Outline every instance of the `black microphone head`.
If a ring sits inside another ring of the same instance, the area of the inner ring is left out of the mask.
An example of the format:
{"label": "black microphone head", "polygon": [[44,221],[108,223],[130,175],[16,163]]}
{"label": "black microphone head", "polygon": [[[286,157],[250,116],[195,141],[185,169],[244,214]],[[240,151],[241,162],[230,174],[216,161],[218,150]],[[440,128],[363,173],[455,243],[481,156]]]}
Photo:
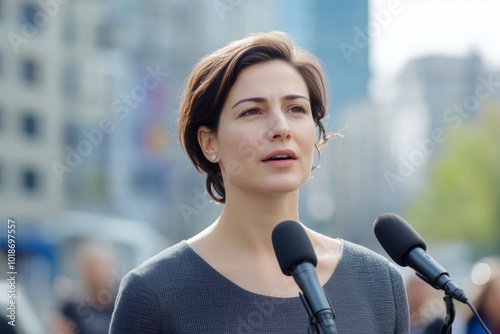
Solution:
{"label": "black microphone head", "polygon": [[386,213],[378,216],[374,223],[374,232],[379,242],[392,259],[399,265],[404,267],[407,266],[406,257],[409,251],[415,247],[419,247],[426,250],[426,245],[424,241],[418,233],[404,219],[397,215],[392,213]]}
{"label": "black microphone head", "polygon": [[280,223],[272,230],[272,240],[275,253],[281,269],[284,274],[291,277],[291,271],[294,265],[304,261],[311,263],[315,266],[317,265],[317,258],[312,244],[305,231],[300,224],[294,221],[288,220]]}

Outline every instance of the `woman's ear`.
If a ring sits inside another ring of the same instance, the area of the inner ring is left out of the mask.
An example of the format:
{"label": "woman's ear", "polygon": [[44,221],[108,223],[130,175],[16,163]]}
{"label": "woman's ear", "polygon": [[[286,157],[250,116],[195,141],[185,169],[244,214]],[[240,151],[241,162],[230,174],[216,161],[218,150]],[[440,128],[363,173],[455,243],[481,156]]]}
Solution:
{"label": "woman's ear", "polygon": [[[216,162],[218,160],[217,151],[217,142],[215,134],[212,130],[205,126],[199,126],[197,134],[198,138],[198,142],[202,151],[207,159],[212,162]],[[214,158],[215,155],[215,160]]]}

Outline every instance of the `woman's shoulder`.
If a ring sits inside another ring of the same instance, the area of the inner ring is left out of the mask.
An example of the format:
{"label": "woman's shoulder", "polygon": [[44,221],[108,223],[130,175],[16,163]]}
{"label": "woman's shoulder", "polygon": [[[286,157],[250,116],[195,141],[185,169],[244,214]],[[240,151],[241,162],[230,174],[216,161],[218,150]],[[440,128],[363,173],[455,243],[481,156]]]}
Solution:
{"label": "woman's shoulder", "polygon": [[192,267],[185,264],[192,262],[195,255],[189,246],[186,241],[182,241],[165,249],[144,262],[130,271],[127,276],[139,277],[140,278],[152,282],[160,279],[163,280],[167,280],[178,277],[183,277],[182,272],[185,271],[192,274]]}
{"label": "woman's shoulder", "polygon": [[116,300],[115,307],[110,333],[135,333],[140,332],[157,333],[161,332],[162,318],[169,307],[182,298],[181,294],[186,291],[185,287],[189,282],[189,278],[197,277],[193,271],[197,266],[193,263],[196,259],[195,254],[184,240],[167,248],[127,273],[121,282],[120,289]]}
{"label": "woman's shoulder", "polygon": [[383,256],[364,246],[348,241],[342,240],[342,253],[340,262],[335,275],[336,288],[348,292],[356,289],[361,292],[359,293],[377,297],[371,300],[388,298],[387,301],[392,303],[395,298],[398,303],[404,304],[405,296],[405,289],[402,274],[398,267]]}
{"label": "woman's shoulder", "polygon": [[399,269],[391,262],[387,258],[376,252],[366,247],[347,240],[342,240],[342,254],[341,258],[344,263],[348,263],[350,266],[355,267],[363,268],[365,270],[368,268],[378,269],[385,268],[386,270],[393,271],[400,273]]}

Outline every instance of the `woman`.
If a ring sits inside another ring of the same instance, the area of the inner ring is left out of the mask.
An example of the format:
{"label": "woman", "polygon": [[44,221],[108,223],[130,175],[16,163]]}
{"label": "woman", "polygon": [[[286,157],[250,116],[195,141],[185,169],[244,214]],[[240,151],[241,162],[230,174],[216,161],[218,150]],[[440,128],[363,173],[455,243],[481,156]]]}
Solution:
{"label": "woman", "polygon": [[[282,274],[272,246],[271,233],[276,225],[285,220],[299,221],[298,206],[299,187],[307,180],[311,171],[314,151],[328,140],[322,121],[326,112],[326,91],[322,69],[315,57],[294,45],[286,34],[278,32],[253,35],[230,44],[200,60],[189,77],[181,104],[178,130],[181,143],[197,169],[207,174],[206,189],[216,202],[225,204],[220,217],[201,233],[164,251],[129,273],[122,282],[111,325],[112,333],[307,333],[308,316],[298,296],[299,289],[292,278]],[[333,306],[338,333],[408,333],[409,327],[406,295],[400,272],[384,258],[362,247],[343,240],[333,239],[315,232],[304,226],[318,257],[317,274]]]}

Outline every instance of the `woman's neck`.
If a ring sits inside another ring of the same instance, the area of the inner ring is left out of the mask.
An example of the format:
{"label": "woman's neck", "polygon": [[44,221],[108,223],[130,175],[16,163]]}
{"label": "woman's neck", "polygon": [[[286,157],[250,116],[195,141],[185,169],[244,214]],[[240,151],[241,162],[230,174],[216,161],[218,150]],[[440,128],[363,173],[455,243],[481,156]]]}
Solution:
{"label": "woman's neck", "polygon": [[264,196],[260,194],[251,194],[247,193],[229,196],[221,215],[203,234],[222,243],[227,246],[234,246],[240,250],[244,249],[250,252],[264,253],[273,252],[271,237],[272,231],[277,224],[285,220],[293,220],[298,221],[298,191],[293,193]]}

